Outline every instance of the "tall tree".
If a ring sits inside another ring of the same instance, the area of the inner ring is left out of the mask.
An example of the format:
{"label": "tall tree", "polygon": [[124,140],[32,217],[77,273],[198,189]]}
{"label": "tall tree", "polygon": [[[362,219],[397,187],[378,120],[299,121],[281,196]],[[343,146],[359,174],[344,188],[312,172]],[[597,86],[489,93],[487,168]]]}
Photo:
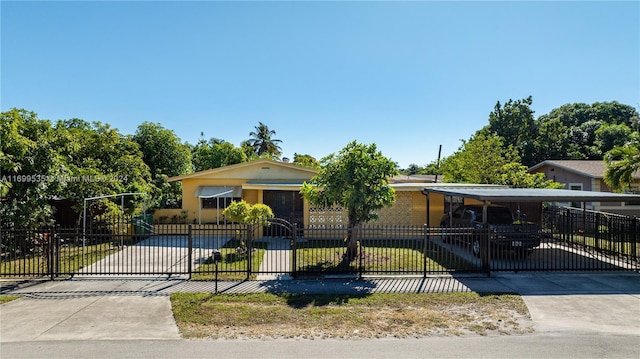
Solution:
{"label": "tall tree", "polygon": [[248,161],[247,160],[247,156],[243,148],[235,147],[233,144],[217,138],[212,138],[208,141],[201,138],[197,144],[192,149],[194,170],[199,171],[231,165]]}
{"label": "tall tree", "polygon": [[633,177],[640,169],[640,133],[634,132],[631,137],[631,139],[627,144],[615,148],[606,153],[605,158],[606,168],[604,176],[605,181],[613,190],[620,191],[630,190],[630,186],[633,182]]}
{"label": "tall tree", "polygon": [[514,146],[525,165],[534,162],[534,157],[536,133],[536,129],[534,117],[534,112],[530,107],[533,101],[531,96],[521,100],[515,100],[509,99],[503,106],[498,101],[489,116],[489,124],[486,130],[491,134],[501,136],[506,146]]}
{"label": "tall tree", "polygon": [[[132,136],[123,134],[109,125],[98,122],[89,123],[79,119],[72,119],[56,122],[56,146],[60,154],[64,157],[69,174],[74,180],[65,182],[61,196],[76,203],[74,208],[78,213],[82,212],[84,198],[100,195],[111,195],[136,192],[145,193],[150,197],[153,192],[153,185],[149,168],[143,160],[143,155],[138,144],[132,140]],[[109,200],[99,200],[89,203],[89,211],[117,214],[121,210]],[[142,198],[127,197],[125,201],[126,208],[131,214],[142,210]]]}
{"label": "tall tree", "polygon": [[143,155],[144,162],[148,165],[152,175],[160,174],[164,174],[171,177],[186,174],[192,170],[190,149],[188,145],[184,144],[176,134],[171,130],[165,128],[159,123],[145,122],[139,125],[132,139],[138,144]]}
{"label": "tall tree", "polygon": [[60,191],[61,184],[57,179],[67,174],[61,158],[56,152],[52,144],[54,137],[54,132],[49,122],[38,118],[36,113],[21,109],[13,109],[0,113],[0,217],[2,221],[26,228],[30,228],[50,224],[52,220],[53,208],[47,201]]}
{"label": "tall tree", "polygon": [[457,152],[443,160],[441,167],[445,182],[462,183],[495,184],[500,182],[500,178],[503,172],[504,165],[515,162],[519,164],[519,157],[516,149],[512,145],[505,146],[502,137],[494,134],[490,135],[479,133],[472,137],[469,141],[462,141],[463,143]]}
{"label": "tall tree", "polygon": [[320,165],[316,159],[312,156],[307,154],[303,155],[303,154],[294,153],[294,156],[293,163],[299,165],[314,168],[318,168],[321,166]]}
{"label": "tall tree", "polygon": [[255,127],[255,131],[250,132],[249,134],[251,138],[247,142],[259,156],[266,154],[276,159],[279,159],[281,155],[281,147],[277,144],[282,142],[281,140],[272,138],[272,136],[276,134],[276,130],[270,130],[267,125],[259,121],[259,125]]}
{"label": "tall tree", "polygon": [[[596,160],[603,159],[604,154],[609,150],[614,142],[628,142],[630,133],[622,130],[624,126],[636,131],[640,130],[640,124],[638,113],[634,107],[614,102],[597,102],[592,104],[576,103],[563,105],[539,117],[536,121],[536,126],[538,130],[533,163],[523,162],[529,166],[547,159],[587,159]],[[618,137],[614,141],[610,135],[614,131]],[[617,126],[604,130],[600,129],[608,126]]]}
{"label": "tall tree", "polygon": [[182,191],[180,182],[167,182],[168,177],[176,176],[186,174],[192,171],[191,155],[191,151],[189,146],[181,141],[177,135],[171,130],[165,128],[158,123],[145,122],[139,125],[133,139],[139,146],[142,153],[143,159],[149,168],[152,176],[154,186],[152,199],[154,199],[150,206],[152,208],[180,208]]}
{"label": "tall tree", "polygon": [[[79,119],[59,121],[53,127],[50,121],[39,119],[35,113],[23,110],[14,109],[0,114],[0,135],[1,141],[0,164],[2,171],[2,205],[0,211],[2,219],[21,226],[30,227],[51,223],[53,210],[49,203],[52,198],[63,198],[76,202],[74,207],[78,214],[82,212],[84,198],[126,192],[150,192],[150,176],[148,167],[143,161],[138,145],[128,136],[121,135],[118,131],[100,123],[91,124]],[[116,207],[106,199],[90,203],[92,208],[99,208],[101,213]],[[130,211],[136,210],[138,206],[129,197],[126,202]]]}
{"label": "tall tree", "polygon": [[357,236],[354,236],[352,230],[358,228],[361,224],[378,218],[376,210],[392,205],[395,200],[395,191],[389,184],[389,179],[398,174],[396,164],[378,151],[375,144],[365,145],[352,141],[337,154],[331,154],[320,160],[321,166],[319,172],[308,183],[304,183],[301,192],[305,199],[314,205],[326,207],[338,205],[345,209],[348,214],[348,227],[346,259],[353,260],[357,255]]}

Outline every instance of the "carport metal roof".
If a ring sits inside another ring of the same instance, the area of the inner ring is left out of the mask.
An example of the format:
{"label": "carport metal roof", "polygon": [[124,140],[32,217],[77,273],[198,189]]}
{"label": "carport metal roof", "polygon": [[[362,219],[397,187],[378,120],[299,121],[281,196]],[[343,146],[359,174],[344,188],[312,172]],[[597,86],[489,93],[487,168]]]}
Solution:
{"label": "carport metal roof", "polygon": [[640,195],[626,194],[606,192],[599,192],[557,189],[523,188],[459,188],[425,187],[420,191],[425,195],[432,193],[436,193],[445,195],[469,198],[481,201],[510,202],[613,202],[640,201]]}

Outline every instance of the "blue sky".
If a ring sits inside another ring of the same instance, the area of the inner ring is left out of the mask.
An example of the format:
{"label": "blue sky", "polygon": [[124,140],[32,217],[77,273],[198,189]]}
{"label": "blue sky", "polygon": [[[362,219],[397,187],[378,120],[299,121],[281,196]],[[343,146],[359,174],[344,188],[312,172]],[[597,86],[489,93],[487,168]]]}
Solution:
{"label": "blue sky", "polygon": [[201,133],[239,145],[260,121],[276,132],[285,157],[298,153],[320,157],[340,151],[350,140],[376,144],[383,154],[405,167],[412,163],[424,166],[437,158],[439,144],[445,157],[457,150],[461,142],[486,124],[496,102],[532,96],[536,117],[567,103],[616,101],[636,107],[640,106],[640,2],[506,2],[215,2],[111,1],[100,2],[1,2],[1,111],[16,107],[34,111],[42,118],[53,120],[73,118],[109,123],[124,133],[133,134],[140,123],[151,120],[173,130],[184,142],[196,143]]}

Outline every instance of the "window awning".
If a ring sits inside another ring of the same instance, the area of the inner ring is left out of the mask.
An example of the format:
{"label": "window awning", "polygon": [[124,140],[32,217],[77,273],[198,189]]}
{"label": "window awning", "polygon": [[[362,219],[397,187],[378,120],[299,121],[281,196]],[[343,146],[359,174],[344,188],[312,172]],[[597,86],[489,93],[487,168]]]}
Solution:
{"label": "window awning", "polygon": [[242,194],[242,188],[238,186],[201,186],[196,189],[195,193],[195,197],[204,198],[240,198]]}

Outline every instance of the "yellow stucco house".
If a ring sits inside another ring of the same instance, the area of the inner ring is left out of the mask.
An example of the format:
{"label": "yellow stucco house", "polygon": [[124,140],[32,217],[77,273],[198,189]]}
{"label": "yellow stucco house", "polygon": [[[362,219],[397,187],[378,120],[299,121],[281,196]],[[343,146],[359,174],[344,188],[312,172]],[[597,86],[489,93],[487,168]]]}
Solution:
{"label": "yellow stucco house", "polygon": [[[339,209],[313,208],[302,197],[299,192],[304,181],[308,181],[318,172],[314,169],[285,162],[266,159],[252,161],[170,178],[169,182],[178,181],[182,182],[182,209],[159,209],[154,214],[154,221],[163,222],[180,216],[180,220],[189,223],[224,223],[223,209],[234,200],[244,200],[250,204],[261,203],[268,205],[273,211],[275,216],[297,224],[299,228],[310,228],[328,223],[346,225],[346,214]],[[426,198],[420,189],[431,186],[446,187],[463,186],[459,184],[434,183],[433,179],[426,176],[398,176],[389,181],[396,192],[396,200],[393,206],[379,211],[379,219],[372,224],[379,225],[408,226],[423,226],[426,221]],[[445,209],[444,195],[435,195],[430,198],[431,213],[430,218],[430,226],[438,226]]]}

